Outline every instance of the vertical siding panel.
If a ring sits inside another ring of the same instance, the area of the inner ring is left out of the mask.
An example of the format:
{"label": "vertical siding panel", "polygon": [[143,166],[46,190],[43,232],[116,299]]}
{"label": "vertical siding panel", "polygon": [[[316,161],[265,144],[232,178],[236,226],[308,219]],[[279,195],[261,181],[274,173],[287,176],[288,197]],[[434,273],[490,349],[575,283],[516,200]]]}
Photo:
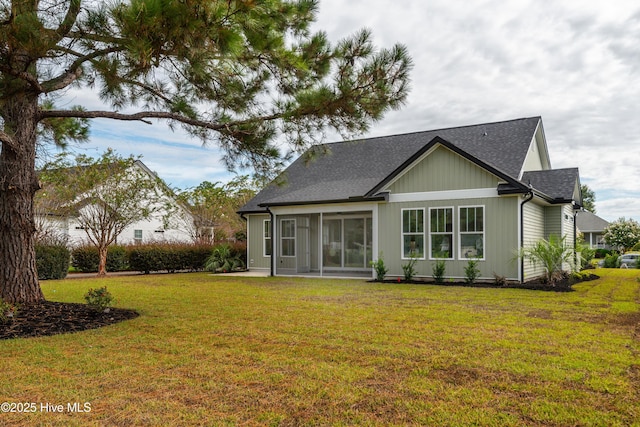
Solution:
{"label": "vertical siding panel", "polygon": [[267,214],[263,215],[259,214],[252,214],[247,216],[248,237],[247,258],[248,268],[263,269],[270,269],[270,257],[265,257],[263,252],[263,234],[264,220],[267,220],[271,217]]}
{"label": "vertical siding panel", "polygon": [[[524,207],[524,222],[523,226],[524,236],[524,243],[525,247],[533,245],[537,241],[546,237],[545,232],[545,208],[532,202],[528,202]],[[535,265],[525,258],[524,265],[524,281],[529,280],[544,274],[544,268],[539,265]]]}

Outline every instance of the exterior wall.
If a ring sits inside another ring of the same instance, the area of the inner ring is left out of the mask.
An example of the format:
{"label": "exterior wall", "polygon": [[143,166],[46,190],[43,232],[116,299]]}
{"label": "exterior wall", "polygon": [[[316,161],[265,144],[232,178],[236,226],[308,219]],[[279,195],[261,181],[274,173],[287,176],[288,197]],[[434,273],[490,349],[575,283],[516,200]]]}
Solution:
{"label": "exterior wall", "polygon": [[543,170],[543,165],[540,156],[540,150],[536,139],[534,138],[532,142],[526,157],[523,169],[523,171],[532,171]]}
{"label": "exterior wall", "polygon": [[270,220],[270,215],[266,214],[252,214],[247,216],[247,263],[249,269],[270,269],[271,256],[264,256],[264,240],[263,229],[265,220]]}
{"label": "exterior wall", "polygon": [[496,188],[499,182],[498,178],[488,173],[463,157],[441,146],[439,146],[424,157],[387,187],[391,194],[436,191],[444,191],[483,188]]}
{"label": "exterior wall", "polygon": [[[523,209],[523,240],[525,247],[532,245],[539,240],[547,236],[545,228],[545,208],[532,201],[525,204]],[[539,265],[535,265],[525,258],[524,263],[524,281],[530,280],[542,275],[546,272],[543,267]]]}
{"label": "exterior wall", "polygon": [[[464,268],[468,265],[468,259],[461,257],[459,253],[458,227],[459,206],[484,206],[485,211],[484,238],[484,260],[478,261],[481,279],[494,280],[494,273],[512,280],[518,280],[518,264],[516,254],[518,243],[518,197],[498,197],[487,198],[472,198],[461,200],[432,200],[381,204],[379,208],[379,229],[380,252],[373,257],[381,256],[389,269],[388,276],[403,277],[402,265],[408,262],[402,259],[402,209],[413,208],[425,208],[425,242],[428,246],[429,234],[429,208],[442,207],[453,207],[453,216],[454,260],[446,260],[445,278],[465,278]],[[428,252],[424,260],[418,260],[415,265],[418,276],[433,277],[433,267],[437,260],[430,260]]]}
{"label": "exterior wall", "polygon": [[559,236],[563,236],[563,231],[562,206],[550,206],[545,208],[545,238],[547,238],[552,234]]}
{"label": "exterior wall", "polygon": [[[161,213],[144,221],[139,221],[125,228],[116,239],[116,244],[124,245],[138,243],[146,243],[154,241],[183,242],[189,242],[193,241],[190,231],[186,225],[188,220],[184,219],[173,221],[175,229],[170,227],[165,228],[165,222]],[[89,243],[88,237],[84,229],[81,228],[79,223],[76,218],[58,219],[46,218],[42,220],[43,227],[54,228],[62,235],[66,237],[70,246],[78,246]],[[136,230],[141,230],[142,236],[141,240],[136,239]],[[185,224],[185,228],[177,228],[180,223]]]}

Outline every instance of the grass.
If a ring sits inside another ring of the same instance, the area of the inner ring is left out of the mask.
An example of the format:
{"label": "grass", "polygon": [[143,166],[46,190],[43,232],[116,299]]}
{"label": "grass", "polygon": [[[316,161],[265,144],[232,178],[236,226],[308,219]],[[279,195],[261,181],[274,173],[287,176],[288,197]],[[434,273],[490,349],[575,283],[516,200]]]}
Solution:
{"label": "grass", "polygon": [[[67,335],[0,342],[0,401],[37,403],[37,413],[0,413],[0,425],[92,426],[225,425],[352,425],[619,426],[640,425],[640,289],[637,270],[597,270],[602,279],[575,285],[576,292],[562,293],[508,289],[471,288],[447,286],[379,284],[338,280],[222,277],[203,274],[157,275],[51,281],[41,283],[48,300],[82,302],[87,288],[106,285],[120,306],[140,311],[140,318],[102,329]],[[66,411],[68,403],[90,403],[90,412],[74,413]],[[41,403],[64,404],[65,413],[42,412]]]}

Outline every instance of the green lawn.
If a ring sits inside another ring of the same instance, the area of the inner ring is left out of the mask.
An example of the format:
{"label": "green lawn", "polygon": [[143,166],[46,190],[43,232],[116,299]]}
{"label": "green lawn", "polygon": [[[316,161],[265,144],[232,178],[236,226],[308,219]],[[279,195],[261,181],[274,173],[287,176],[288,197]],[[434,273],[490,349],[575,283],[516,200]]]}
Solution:
{"label": "green lawn", "polygon": [[[367,283],[363,281],[222,277],[200,274],[154,275],[42,282],[43,290],[49,300],[79,302],[90,287],[107,286],[120,306],[140,311],[140,318],[97,330],[42,338],[0,341],[0,402],[35,402],[38,412],[26,414],[0,413],[0,425],[103,425],[108,426],[229,425],[415,425],[564,426],[571,425],[618,426],[640,425],[640,282],[640,270],[596,270],[602,279],[577,285],[576,292],[562,293],[523,290]],[[67,403],[90,403],[90,412],[69,413]],[[64,413],[43,412],[42,404],[64,405]]]}

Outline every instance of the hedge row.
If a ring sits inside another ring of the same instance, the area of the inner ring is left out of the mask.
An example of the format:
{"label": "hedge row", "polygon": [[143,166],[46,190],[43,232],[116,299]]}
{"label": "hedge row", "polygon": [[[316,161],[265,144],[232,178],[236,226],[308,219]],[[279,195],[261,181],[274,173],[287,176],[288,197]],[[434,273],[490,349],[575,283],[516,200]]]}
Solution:
{"label": "hedge row", "polygon": [[70,263],[70,251],[65,245],[52,245],[36,244],[35,248],[36,256],[36,264],[39,280],[56,279],[63,279],[67,275]]}
{"label": "hedge row", "polygon": [[[124,246],[113,246],[109,247],[107,258],[107,271],[113,272],[118,271],[140,271],[148,274],[153,271],[164,271],[173,272],[182,270],[197,271],[203,270],[206,262],[213,252],[215,245],[168,243],[155,243],[151,244]],[[86,272],[96,272],[98,268],[98,253],[97,248],[90,246],[75,248],[72,253],[73,266],[79,271]],[[239,253],[246,263],[246,244],[242,243],[230,245],[235,253]]]}

